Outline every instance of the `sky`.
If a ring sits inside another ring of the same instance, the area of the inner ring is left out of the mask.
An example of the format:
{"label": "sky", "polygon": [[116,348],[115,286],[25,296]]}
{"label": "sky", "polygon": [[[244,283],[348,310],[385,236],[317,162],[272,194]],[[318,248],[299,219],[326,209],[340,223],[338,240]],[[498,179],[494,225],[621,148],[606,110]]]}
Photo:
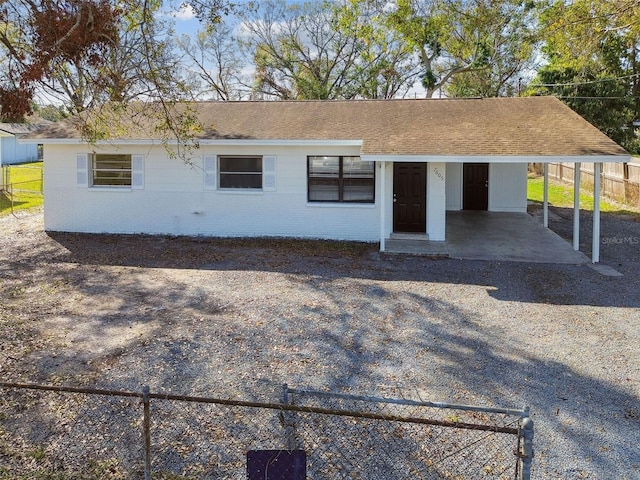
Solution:
{"label": "sky", "polygon": [[201,28],[199,22],[195,16],[194,10],[188,5],[183,5],[177,10],[173,10],[167,13],[167,14],[175,19],[175,26],[176,34],[179,36],[183,34],[189,34],[194,32]]}

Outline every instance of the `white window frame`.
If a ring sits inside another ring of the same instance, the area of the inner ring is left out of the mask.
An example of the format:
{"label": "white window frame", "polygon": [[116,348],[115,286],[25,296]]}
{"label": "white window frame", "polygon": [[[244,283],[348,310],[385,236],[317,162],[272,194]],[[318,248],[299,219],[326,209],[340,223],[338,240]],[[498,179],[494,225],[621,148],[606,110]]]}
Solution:
{"label": "white window frame", "polygon": [[[108,189],[129,190],[144,189],[144,176],[145,174],[144,155],[128,154],[114,154],[104,153],[98,154],[94,153],[90,154],[84,153],[76,154],[76,163],[77,179],[76,181],[78,188]],[[126,169],[117,169],[117,171],[121,171],[130,172],[130,184],[94,184],[95,171],[116,171],[116,169],[97,169],[95,165],[95,157],[98,155],[121,155],[130,157],[130,168]]]}
{"label": "white window frame", "polygon": [[[224,191],[237,191],[254,192],[263,190],[264,174],[264,157],[261,155],[219,155],[217,158],[217,181],[218,189]],[[222,169],[222,161],[229,159],[260,159],[260,171],[254,171],[230,170],[226,171]],[[225,175],[256,176],[260,176],[260,187],[223,187],[223,176]]]}

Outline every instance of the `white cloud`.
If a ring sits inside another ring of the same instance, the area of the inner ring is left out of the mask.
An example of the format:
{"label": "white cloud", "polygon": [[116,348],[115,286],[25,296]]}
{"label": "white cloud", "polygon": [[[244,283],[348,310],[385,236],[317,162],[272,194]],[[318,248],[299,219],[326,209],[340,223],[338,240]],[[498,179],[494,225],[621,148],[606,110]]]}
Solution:
{"label": "white cloud", "polygon": [[186,4],[182,4],[178,10],[176,11],[169,12],[169,15],[181,21],[187,21],[191,20],[196,17],[194,9],[191,6]]}

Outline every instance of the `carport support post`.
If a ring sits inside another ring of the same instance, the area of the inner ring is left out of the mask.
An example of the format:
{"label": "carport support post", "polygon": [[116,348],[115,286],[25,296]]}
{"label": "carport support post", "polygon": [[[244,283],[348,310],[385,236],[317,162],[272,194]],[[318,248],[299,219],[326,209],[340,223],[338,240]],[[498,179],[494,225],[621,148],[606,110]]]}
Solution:
{"label": "carport support post", "polygon": [[380,180],[381,190],[379,198],[380,204],[380,251],[384,252],[386,248],[386,243],[385,239],[386,233],[385,229],[386,219],[386,162],[380,162],[379,164],[381,169]]}
{"label": "carport support post", "polygon": [[580,217],[580,175],[581,163],[577,161],[574,165],[574,207],[573,230],[573,247],[575,251],[579,251],[579,239]]}
{"label": "carport support post", "polygon": [[594,198],[592,240],[592,263],[598,263],[600,255],[600,181],[601,183],[600,173],[601,163],[594,163]]}
{"label": "carport support post", "polygon": [[544,182],[543,193],[543,227],[548,228],[549,221],[548,202],[549,173],[549,164],[544,162],[543,167],[543,178]]}

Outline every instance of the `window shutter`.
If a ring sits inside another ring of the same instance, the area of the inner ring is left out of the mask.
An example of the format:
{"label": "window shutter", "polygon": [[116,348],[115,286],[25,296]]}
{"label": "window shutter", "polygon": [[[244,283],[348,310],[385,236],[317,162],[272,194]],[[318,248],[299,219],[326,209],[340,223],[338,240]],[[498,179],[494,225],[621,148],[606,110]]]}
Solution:
{"label": "window shutter", "polygon": [[263,191],[276,191],[276,156],[263,156]]}
{"label": "window shutter", "polygon": [[85,188],[89,186],[89,155],[85,153],[81,154],[77,154],[77,188]]}
{"label": "window shutter", "polygon": [[132,161],[132,189],[144,189],[144,155],[132,155],[131,159]]}
{"label": "window shutter", "polygon": [[208,190],[216,190],[217,180],[216,170],[217,164],[217,159],[216,155],[204,155],[204,188]]}

